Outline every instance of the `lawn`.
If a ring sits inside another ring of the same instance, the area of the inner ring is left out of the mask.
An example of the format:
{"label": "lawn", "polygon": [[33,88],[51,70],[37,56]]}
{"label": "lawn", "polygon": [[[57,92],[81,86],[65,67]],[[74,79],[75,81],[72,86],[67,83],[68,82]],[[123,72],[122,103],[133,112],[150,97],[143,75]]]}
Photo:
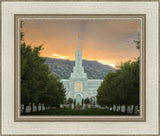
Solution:
{"label": "lawn", "polygon": [[52,109],[45,111],[33,112],[32,114],[30,113],[26,113],[26,115],[126,115],[123,113],[117,112],[106,110],[108,109],[92,109],[80,110],[64,109]]}

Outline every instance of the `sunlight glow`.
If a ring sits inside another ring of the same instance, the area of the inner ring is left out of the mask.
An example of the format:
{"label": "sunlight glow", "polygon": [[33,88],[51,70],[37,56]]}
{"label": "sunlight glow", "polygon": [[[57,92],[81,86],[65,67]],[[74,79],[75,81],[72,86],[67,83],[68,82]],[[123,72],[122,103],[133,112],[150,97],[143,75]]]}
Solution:
{"label": "sunlight glow", "polygon": [[53,58],[64,59],[69,59],[68,56],[62,56],[59,54],[52,53],[53,57]]}
{"label": "sunlight glow", "polygon": [[67,59],[69,57],[65,56],[60,56],[56,58],[63,59]]}
{"label": "sunlight glow", "polygon": [[115,68],[115,64],[111,63],[106,62],[108,61],[101,60],[97,60],[98,62],[104,64],[104,65],[108,65]]}
{"label": "sunlight glow", "polygon": [[56,57],[58,57],[60,55],[53,53],[52,55]]}

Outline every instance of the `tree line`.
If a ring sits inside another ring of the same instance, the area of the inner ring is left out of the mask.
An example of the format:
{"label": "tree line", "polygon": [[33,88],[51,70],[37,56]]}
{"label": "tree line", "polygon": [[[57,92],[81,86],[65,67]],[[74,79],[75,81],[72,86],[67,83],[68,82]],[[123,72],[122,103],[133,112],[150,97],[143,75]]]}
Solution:
{"label": "tree line", "polygon": [[[21,104],[25,105],[24,106],[23,113],[24,115],[26,111],[26,106],[30,105],[31,107],[31,112],[33,112],[33,104],[36,105],[37,113],[39,104],[41,104],[41,111],[42,109],[42,104],[44,105],[45,109],[45,111],[48,106],[58,106],[65,101],[65,89],[62,82],[60,82],[60,78],[54,76],[49,69],[48,65],[43,62],[45,62],[45,58],[40,57],[40,51],[43,49],[41,45],[37,47],[32,48],[30,45],[26,45],[26,43],[23,38],[24,34],[22,30],[21,32]],[[23,25],[23,22],[21,22],[21,29]]]}
{"label": "tree line", "polygon": [[[132,114],[136,113],[135,112],[135,106],[138,106],[138,110],[139,108],[139,72],[140,62],[139,57],[134,60],[136,61],[128,61],[124,63],[122,63],[116,66],[116,68],[117,68],[115,72],[109,72],[109,74],[107,74],[97,91],[98,91],[97,96],[97,101],[99,105],[109,107],[110,110],[111,106],[113,111],[113,107],[115,104],[116,108],[115,111],[117,111],[117,108],[119,105],[120,109],[120,113],[121,111],[121,106],[124,105],[125,105],[125,114],[127,114],[128,105],[129,106],[133,106]],[[140,46],[138,41],[136,41],[137,45],[137,49],[139,49]]]}
{"label": "tree line", "polygon": [[[82,106],[83,104],[87,104],[91,103],[90,99],[88,97],[84,99],[82,99]],[[76,99],[73,100],[73,98],[68,98],[67,103],[70,104],[74,103],[75,106],[76,104]]]}

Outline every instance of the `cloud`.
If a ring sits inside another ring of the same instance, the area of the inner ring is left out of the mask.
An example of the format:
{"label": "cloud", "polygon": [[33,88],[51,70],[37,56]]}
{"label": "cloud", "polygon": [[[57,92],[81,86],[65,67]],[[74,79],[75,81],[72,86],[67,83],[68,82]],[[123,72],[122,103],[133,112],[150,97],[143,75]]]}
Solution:
{"label": "cloud", "polygon": [[40,55],[46,57],[60,57],[64,59],[69,59],[73,60],[75,51],[78,45],[78,32],[80,32],[80,47],[83,53],[83,58],[85,59],[102,61],[107,62],[111,64],[115,64],[122,61],[126,61],[129,59],[133,60],[134,58],[139,56],[139,52],[136,48],[135,43],[133,43],[134,40],[138,40],[138,37],[140,33],[140,20],[136,19],[78,19],[61,19],[49,20],[45,19],[41,20],[37,20],[31,19],[33,20],[24,20],[24,27],[25,39],[27,43],[32,43],[32,46],[40,45],[44,43],[43,49]]}

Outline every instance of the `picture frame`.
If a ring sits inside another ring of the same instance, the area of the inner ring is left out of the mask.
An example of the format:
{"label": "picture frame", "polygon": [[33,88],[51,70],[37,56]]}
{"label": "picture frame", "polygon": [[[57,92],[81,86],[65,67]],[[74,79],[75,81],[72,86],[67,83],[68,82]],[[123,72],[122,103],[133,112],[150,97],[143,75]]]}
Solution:
{"label": "picture frame", "polygon": [[[73,135],[147,135],[160,135],[160,126],[159,128],[160,121],[159,117],[160,113],[159,108],[160,103],[159,96],[159,72],[159,39],[158,41],[159,33],[159,1],[120,1],[54,1],[55,0],[47,1],[37,1],[39,0],[31,1],[12,1],[6,0],[1,2],[1,27],[1,65],[2,63],[1,85],[1,135]],[[141,95],[142,112],[139,117],[126,117],[128,116],[120,117],[111,116],[105,117],[74,117],[70,116],[58,117],[57,116],[53,117],[45,116],[47,117],[40,117],[36,116],[24,117],[20,116],[19,111],[20,103],[20,78],[19,80],[20,74],[20,60],[19,55],[20,55],[18,43],[19,43],[19,20],[26,18],[58,18],[85,17],[89,18],[90,17],[103,18],[107,17],[132,18],[142,18],[142,47],[141,53],[142,57],[141,68]],[[132,8],[137,6],[137,8],[134,12]],[[36,132],[33,128],[37,125]],[[150,46],[152,42],[156,46]],[[44,6],[44,11],[40,10]],[[151,71],[153,67],[153,65],[155,70]],[[52,126],[55,129],[51,130]],[[7,35],[8,33],[8,40],[7,41]]]}

